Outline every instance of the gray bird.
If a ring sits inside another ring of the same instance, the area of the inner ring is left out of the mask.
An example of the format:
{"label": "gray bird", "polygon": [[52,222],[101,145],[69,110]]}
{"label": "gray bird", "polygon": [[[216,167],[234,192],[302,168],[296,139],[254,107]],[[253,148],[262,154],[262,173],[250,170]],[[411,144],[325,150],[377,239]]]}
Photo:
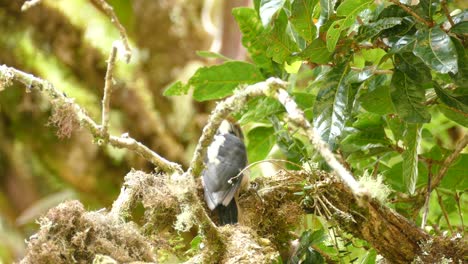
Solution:
{"label": "gray bird", "polygon": [[203,179],[204,194],[205,200],[211,211],[216,210],[220,221],[220,225],[233,224],[238,223],[238,210],[235,197],[241,185],[242,180],[246,177],[242,174],[238,176],[239,172],[245,168],[247,164],[247,155],[242,132],[239,126],[227,120],[223,120],[215,136],[213,141],[207,150],[207,154],[205,158],[205,168],[202,173]]}

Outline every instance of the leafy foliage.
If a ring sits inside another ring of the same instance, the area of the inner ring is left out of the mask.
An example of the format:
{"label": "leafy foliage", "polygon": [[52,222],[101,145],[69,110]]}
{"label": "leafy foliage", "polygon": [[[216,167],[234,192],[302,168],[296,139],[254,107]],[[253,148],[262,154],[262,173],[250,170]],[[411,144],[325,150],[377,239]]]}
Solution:
{"label": "leafy foliage", "polygon": [[[199,70],[185,86],[177,82],[167,91],[168,95],[186,93],[189,85],[194,87],[194,97],[198,100],[218,99],[230,95],[239,84],[248,84],[274,76],[290,80],[290,91],[303,109],[316,130],[335,153],[339,153],[357,176],[367,171],[383,175],[386,182],[397,192],[415,194],[418,188],[427,188],[428,178],[438,173],[439,165],[451,153],[439,144],[453,148],[456,142],[441,131],[429,136],[424,135],[438,126],[460,130],[468,126],[468,97],[467,12],[458,10],[459,14],[448,18],[440,0],[429,1],[424,0],[415,5],[405,6],[413,11],[408,12],[392,2],[361,0],[261,0],[255,2],[255,8],[237,8],[232,11],[243,35],[243,44],[247,49],[253,64],[232,61]],[[311,160],[320,161],[311,149],[308,141],[299,136],[281,120],[284,114],[282,106],[272,99],[263,98],[252,100],[238,117],[242,124],[256,123],[247,134],[250,161],[262,160],[269,155],[281,155],[287,160],[302,164]],[[466,159],[466,153],[462,155],[447,172],[453,177],[443,181],[442,200],[459,198],[458,192],[466,187],[466,182],[460,177],[462,168],[461,161]],[[324,243],[314,238],[316,233],[304,232],[300,239],[301,246],[295,261],[307,260],[324,261],[307,245]],[[360,263],[375,263],[376,251],[370,251],[360,257]],[[298,72],[287,70],[289,64],[303,63]],[[432,155],[436,148],[444,154],[437,156]],[[429,218],[429,223],[440,223],[439,219]],[[419,208],[414,209],[410,214],[417,215]],[[275,143],[279,151],[275,153]]]}

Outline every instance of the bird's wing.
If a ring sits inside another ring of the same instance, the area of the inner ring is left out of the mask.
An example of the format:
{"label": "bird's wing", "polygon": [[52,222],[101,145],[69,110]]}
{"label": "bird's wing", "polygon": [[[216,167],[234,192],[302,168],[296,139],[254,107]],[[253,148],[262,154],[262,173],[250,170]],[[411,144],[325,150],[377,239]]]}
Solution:
{"label": "bird's wing", "polygon": [[235,136],[230,134],[226,134],[222,143],[218,145],[217,153],[211,157],[208,157],[205,170],[203,172],[203,178],[205,195],[205,199],[210,209],[213,210],[217,205],[224,204],[226,207],[233,198],[239,187],[242,179],[242,175],[237,178],[233,179],[231,184],[229,180],[237,175],[246,166],[247,160],[245,146],[241,140]]}

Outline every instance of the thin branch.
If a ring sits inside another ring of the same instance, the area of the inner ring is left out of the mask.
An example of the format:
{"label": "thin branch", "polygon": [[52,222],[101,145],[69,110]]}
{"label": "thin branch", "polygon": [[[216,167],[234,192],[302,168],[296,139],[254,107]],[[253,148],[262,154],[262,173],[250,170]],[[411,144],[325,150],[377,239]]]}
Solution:
{"label": "thin branch", "polygon": [[432,171],[432,162],[429,162],[428,165],[428,178],[427,191],[424,204],[423,209],[424,210],[421,224],[421,228],[424,229],[426,225],[427,221],[427,217],[429,212],[429,204],[431,192],[431,180],[433,176]]}
{"label": "thin branch", "polygon": [[109,122],[110,102],[110,98],[112,93],[113,83],[113,70],[115,63],[117,51],[117,48],[115,44],[114,44],[110,53],[108,61],[106,74],[105,79],[104,93],[102,103],[102,118],[101,122],[102,134],[107,136]]}
{"label": "thin branch", "polygon": [[125,48],[125,52],[124,56],[127,63],[130,61],[132,52],[130,46],[128,42],[128,37],[125,29],[120,22],[113,9],[105,0],[90,0],[95,4],[109,17],[111,21],[118,30],[120,34],[120,36]]}
{"label": "thin branch", "polygon": [[449,22],[452,28],[455,24],[451,16],[447,6],[447,2],[446,0],[442,0],[441,3],[442,9]]}
{"label": "thin branch", "polygon": [[453,234],[453,228],[450,223],[447,211],[444,204],[443,205],[442,197],[439,193],[439,192],[440,191],[436,190],[439,205],[443,213],[444,217],[444,218],[451,233]]}
{"label": "thin branch", "polygon": [[[374,68],[372,71],[372,74],[376,75],[380,75],[393,74],[393,71],[391,70],[379,70]],[[364,68],[353,67],[349,68],[354,71],[356,71],[360,72],[364,71],[368,69],[368,67]]]}
{"label": "thin branch", "polygon": [[400,7],[415,18],[417,20],[423,23],[427,26],[429,27],[433,27],[434,25],[434,23],[430,21],[428,21],[423,18],[416,13],[410,8],[403,4],[397,0],[388,0],[391,2]]}
{"label": "thin branch", "polygon": [[438,186],[448,170],[448,169],[453,162],[458,158],[462,150],[467,146],[468,142],[468,134],[467,134],[458,142],[453,152],[444,160],[438,173],[434,178],[431,185],[431,190],[434,190]]}
{"label": "thin branch", "polygon": [[22,4],[21,11],[24,12],[30,8],[34,6],[35,6],[41,2],[41,0],[28,0],[30,1],[26,1],[23,5]]}
{"label": "thin branch", "polygon": [[[11,67],[4,65],[0,65],[0,83],[7,82],[11,79],[21,82],[29,88],[32,89],[36,88],[48,96],[52,105],[69,104],[71,105],[71,110],[81,124],[92,133],[94,137],[98,138],[102,137],[102,133],[101,128],[79,105],[75,103],[73,99],[69,98],[62,92],[58,90],[49,82]],[[112,146],[120,148],[125,148],[138,154],[150,162],[163,171],[170,173],[175,172],[183,173],[181,167],[179,164],[168,161],[139,142],[134,139],[127,136],[109,136],[109,142]]]}

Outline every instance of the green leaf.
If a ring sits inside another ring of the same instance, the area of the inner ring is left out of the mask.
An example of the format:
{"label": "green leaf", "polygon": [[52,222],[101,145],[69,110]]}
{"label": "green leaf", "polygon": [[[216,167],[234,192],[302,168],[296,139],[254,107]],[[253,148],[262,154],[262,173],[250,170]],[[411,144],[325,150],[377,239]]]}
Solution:
{"label": "green leaf", "polygon": [[313,108],[315,101],[315,96],[309,93],[298,92],[294,92],[293,94],[294,98],[295,101],[303,112],[308,120],[312,120],[313,114]]}
{"label": "green leaf", "polygon": [[377,254],[375,250],[374,249],[370,249],[372,250],[367,251],[365,255],[362,258],[358,264],[375,264],[376,262]]}
{"label": "green leaf", "polygon": [[444,104],[439,104],[438,107],[439,111],[443,113],[444,115],[445,116],[451,120],[463,126],[468,128],[468,115],[465,113],[453,108],[448,106]]}
{"label": "green leaf", "polygon": [[227,61],[231,61],[233,60],[219,53],[214,52],[210,51],[196,51],[196,54],[201,57],[206,58],[214,58],[221,59]]}
{"label": "green leaf", "polygon": [[266,55],[271,58],[277,63],[282,64],[295,52],[299,51],[297,44],[293,41],[291,37],[287,32],[288,18],[283,10],[279,15],[277,20],[275,21],[274,26],[266,35],[268,42],[268,46],[266,50]]}
{"label": "green leaf", "polygon": [[430,121],[430,115],[423,103],[425,100],[425,90],[415,85],[403,71],[396,70],[392,77],[391,86],[391,95],[392,101],[395,107],[396,111],[401,118],[407,122],[412,123],[426,123]]}
{"label": "green leaf", "polygon": [[324,64],[328,63],[331,57],[332,53],[327,50],[326,44],[322,39],[318,38],[312,41],[311,44],[306,47],[299,55],[302,59],[307,60],[307,61],[319,64]]}
{"label": "green leaf", "polygon": [[440,1],[434,0],[420,0],[419,6],[422,7],[423,13],[424,13],[424,17],[429,20],[432,20],[432,18],[435,12],[437,11]]}
{"label": "green leaf", "polygon": [[344,19],[340,19],[333,22],[329,29],[328,29],[326,37],[326,43],[327,49],[329,52],[333,52],[340,37],[342,30],[352,25],[343,25],[344,21]]}
{"label": "green leaf", "polygon": [[262,23],[264,27],[268,27],[273,18],[283,6],[285,2],[285,0],[261,0],[259,12]]}
{"label": "green leaf", "polygon": [[395,66],[400,71],[405,73],[405,74],[416,86],[424,88],[428,88],[432,86],[432,76],[429,67],[418,57],[411,53],[404,53],[402,54],[398,54],[394,56]]}
{"label": "green leaf", "polygon": [[172,96],[185,95],[187,94],[190,87],[189,85],[183,85],[181,81],[178,81],[172,84],[167,88],[165,90],[163,93],[164,96]]}
{"label": "green leaf", "polygon": [[290,20],[292,24],[300,36],[304,38],[309,44],[314,38],[315,40],[316,30],[317,30],[313,21],[313,13],[314,9],[318,2],[318,0],[295,0],[292,4],[292,8],[291,13]]}
{"label": "green leaf", "polygon": [[232,94],[235,88],[242,84],[252,84],[263,80],[262,75],[255,65],[239,61],[230,61],[223,64],[209,67],[203,67],[197,70],[197,71],[189,81],[189,85],[194,86],[194,92],[193,97],[198,101],[202,101],[222,98]]}
{"label": "green leaf", "polygon": [[344,128],[345,122],[347,118],[348,96],[350,92],[351,86],[346,84],[345,81],[350,68],[347,62],[345,62],[335,67],[320,79],[320,89],[317,96],[313,111],[314,115],[313,125],[317,131],[326,142],[330,144],[331,148],[334,149],[336,140],[341,134]]}
{"label": "green leaf", "polygon": [[466,175],[466,164],[468,164],[468,154],[460,154],[460,156],[457,160],[452,163],[447,172],[447,173],[440,183],[440,187],[445,188],[452,190],[464,190],[468,189],[468,183]]}
{"label": "green leaf", "polygon": [[378,35],[378,34],[384,30],[388,29],[401,24],[403,19],[404,18],[398,17],[389,17],[391,18],[386,18],[380,19],[375,22],[370,23],[360,27],[360,33],[357,38],[360,42],[361,41],[369,39],[372,39]]}
{"label": "green leaf", "polygon": [[455,47],[449,36],[444,31],[438,27],[427,29],[421,29],[416,32],[417,42],[413,52],[417,56],[421,58],[427,65],[437,72],[444,73],[452,72],[454,74],[458,72],[457,55]]}
{"label": "green leaf", "polygon": [[[274,127],[276,138],[276,142],[281,151],[285,155],[287,160],[297,164],[301,164],[302,160],[307,157],[307,152],[305,148],[304,143],[298,139],[291,136],[287,130],[283,127],[277,116],[270,116],[269,118]],[[286,164],[286,168],[296,170],[300,169],[296,165]]]}
{"label": "green leaf", "polygon": [[407,35],[398,39],[398,41],[392,45],[391,49],[388,54],[406,53],[411,52],[413,51],[416,44],[416,37],[412,35]]}
{"label": "green leaf", "polygon": [[275,115],[281,113],[285,111],[283,106],[276,100],[272,98],[267,97],[265,98],[256,98],[248,102],[246,109],[248,110],[244,113],[239,121],[242,125],[250,122],[261,122],[271,115]]}
{"label": "green leaf", "polygon": [[385,124],[384,120],[383,120],[381,115],[372,113],[364,112],[362,112],[357,115],[357,119],[352,125],[352,127],[362,130],[368,129],[371,128],[378,128]]}
{"label": "green leaf", "polygon": [[336,46],[337,42],[342,31],[348,28],[353,25],[359,12],[369,7],[373,0],[349,0],[341,3],[336,10],[337,16],[344,17],[346,18],[340,20],[334,21],[328,30],[327,35],[327,48],[330,52],[334,50]]}
{"label": "green leaf", "polygon": [[249,131],[247,135],[248,143],[247,147],[248,159],[250,163],[262,160],[266,157],[271,150],[275,143],[275,139],[274,130],[272,127],[257,127]]}
{"label": "green leaf", "polygon": [[456,49],[458,57],[458,70],[457,74],[453,75],[454,74],[450,74],[456,84],[460,86],[468,89],[468,53],[462,43],[456,38],[451,38],[452,42],[454,45]]}
{"label": "green leaf", "polygon": [[403,135],[406,128],[405,125],[404,121],[396,115],[388,115],[385,119],[387,123],[388,126],[392,132],[394,139],[397,143],[399,140],[403,140]]}
{"label": "green leaf", "polygon": [[371,128],[355,132],[347,136],[340,144],[343,151],[348,152],[352,152],[360,150],[366,150],[381,147],[386,147],[391,143],[387,137],[386,139],[385,133],[383,127],[377,128]]}
{"label": "green leaf", "polygon": [[394,108],[391,99],[389,86],[385,85],[380,85],[382,86],[377,86],[375,90],[366,93],[360,96],[359,101],[361,102],[361,106],[367,111],[382,115],[392,113],[394,112]]}
{"label": "green leaf", "polygon": [[320,8],[321,6],[320,13],[319,24],[321,24],[321,25],[325,24],[334,12],[334,7],[337,1],[338,0],[320,0]]}
{"label": "green leaf", "polygon": [[468,116],[468,106],[463,103],[464,102],[459,101],[457,97],[452,96],[450,93],[441,88],[439,84],[436,82],[434,82],[434,88],[438,96],[438,97],[443,103],[452,108],[454,108],[460,111],[466,115]]}
{"label": "green leaf", "polygon": [[237,22],[242,33],[242,42],[244,47],[246,47],[252,59],[259,68],[268,69],[272,70],[272,62],[270,58],[266,56],[264,51],[267,49],[268,45],[264,35],[264,30],[258,17],[254,9],[242,7],[233,9],[232,13]]}
{"label": "green leaf", "polygon": [[418,149],[421,139],[421,130],[422,126],[419,124],[407,124],[407,126],[404,135],[404,143],[406,148],[402,154],[403,160],[403,178],[406,189],[411,195],[414,194],[415,189],[418,178]]}
{"label": "green leaf", "polygon": [[458,34],[466,34],[468,31],[468,21],[462,21],[462,22],[455,24],[450,30],[451,33]]}

